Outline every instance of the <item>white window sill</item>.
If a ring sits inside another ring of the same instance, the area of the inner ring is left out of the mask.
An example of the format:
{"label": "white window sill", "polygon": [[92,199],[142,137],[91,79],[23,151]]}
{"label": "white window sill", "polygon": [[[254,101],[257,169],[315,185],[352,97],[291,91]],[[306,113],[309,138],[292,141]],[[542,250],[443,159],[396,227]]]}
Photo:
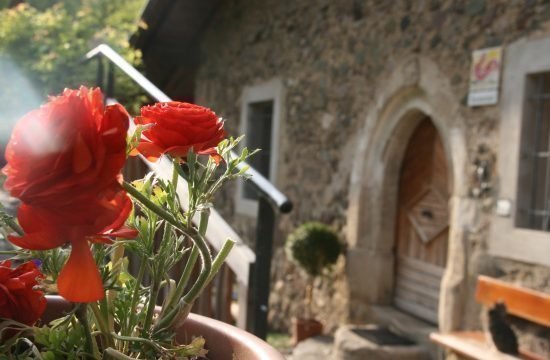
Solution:
{"label": "white window sill", "polygon": [[496,256],[516,260],[529,263],[534,263],[546,266],[550,266],[550,232],[540,231],[514,227],[512,218],[508,217],[501,217],[494,215],[492,221],[492,225],[489,247],[489,254]]}

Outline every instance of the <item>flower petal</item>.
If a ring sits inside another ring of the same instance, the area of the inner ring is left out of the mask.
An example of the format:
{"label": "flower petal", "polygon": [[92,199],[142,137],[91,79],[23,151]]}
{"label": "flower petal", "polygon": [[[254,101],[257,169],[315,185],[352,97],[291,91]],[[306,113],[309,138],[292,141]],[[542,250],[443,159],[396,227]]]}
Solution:
{"label": "flower petal", "polygon": [[88,169],[91,165],[93,160],[92,161],[92,156],[91,152],[89,148],[82,138],[80,134],[77,137],[76,143],[73,152],[73,169],[74,173],[79,174],[83,172]]}
{"label": "flower petal", "polygon": [[138,234],[138,230],[128,227],[124,226],[122,227],[114,230],[103,234],[103,235],[111,237],[123,238],[128,239],[132,239],[136,238]]}
{"label": "flower petal", "polygon": [[144,156],[150,161],[156,161],[161,156],[163,152],[162,148],[150,142],[142,141],[137,145],[136,149]]}
{"label": "flower petal", "polygon": [[96,264],[89,249],[87,240],[82,239],[71,241],[72,247],[69,259],[62,270],[58,278],[58,288],[59,294],[69,301],[76,302],[90,302],[100,300],[104,298],[104,292],[102,280]]}
{"label": "flower petal", "polygon": [[44,232],[38,232],[36,233],[28,234],[21,236],[8,236],[8,240],[13,244],[24,249],[33,250],[47,250],[55,248],[60,246],[64,244],[64,241],[60,238],[55,236],[55,234]]}
{"label": "flower petal", "polygon": [[9,241],[22,248],[32,250],[46,250],[61,246],[69,240],[63,237],[61,232],[58,228],[58,220],[45,209],[22,204],[19,209],[17,215],[19,222],[26,235],[18,236],[8,236]]}

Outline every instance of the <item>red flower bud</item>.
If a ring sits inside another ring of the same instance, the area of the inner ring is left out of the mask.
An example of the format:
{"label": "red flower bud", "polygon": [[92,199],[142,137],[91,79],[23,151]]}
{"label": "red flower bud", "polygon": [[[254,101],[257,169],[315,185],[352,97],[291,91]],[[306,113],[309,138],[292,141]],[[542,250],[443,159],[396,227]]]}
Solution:
{"label": "red flower bud", "polygon": [[136,117],[134,121],[138,125],[149,125],[147,129],[143,131],[143,136],[137,147],[138,151],[148,159],[154,161],[163,154],[168,154],[174,157],[185,158],[190,149],[199,154],[207,154],[219,158],[215,148],[221,140],[225,138],[226,134],[223,128],[223,121],[214,112],[207,108],[189,103],[177,102],[168,102],[164,103],[157,103],[151,106],[142,107],[140,117]]}
{"label": "red flower bud", "polygon": [[43,313],[46,307],[46,299],[41,291],[33,289],[38,283],[36,279],[45,277],[39,270],[34,262],[29,261],[12,270],[10,261],[4,261],[0,263],[0,317],[14,320],[29,325],[34,324],[40,317]]}

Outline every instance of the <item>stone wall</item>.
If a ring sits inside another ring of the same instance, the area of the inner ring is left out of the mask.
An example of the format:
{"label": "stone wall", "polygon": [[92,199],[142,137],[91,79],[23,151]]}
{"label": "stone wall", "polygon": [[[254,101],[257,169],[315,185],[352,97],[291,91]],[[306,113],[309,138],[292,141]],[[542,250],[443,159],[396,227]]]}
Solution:
{"label": "stone wall", "polygon": [[[433,62],[444,78],[437,80],[447,84],[457,106],[457,114],[466,144],[466,163],[471,164],[479,154],[480,145],[494,155],[498,152],[499,106],[468,108],[466,104],[471,53],[474,49],[507,44],[521,37],[550,36],[550,2],[533,0],[521,1],[495,0],[436,1],[282,0],[227,0],[220,4],[202,41],[202,62],[197,78],[197,101],[214,109],[227,120],[226,124],[231,133],[237,134],[242,88],[275,78],[283,79],[286,93],[276,185],[294,201],[295,208],[290,215],[281,217],[274,260],[270,320],[273,328],[286,330],[291,316],[299,314],[304,279],[285,259],[281,247],[287,233],[302,222],[316,220],[332,225],[345,239],[347,234],[350,177],[358,159],[354,157],[361,132],[370,109],[379,106],[380,89],[404,59],[421,58]],[[529,287],[549,291],[548,269],[507,260],[493,259],[487,255],[487,235],[493,198],[469,199],[473,225],[461,232],[467,246],[469,287],[465,297],[467,315],[461,327],[479,327],[479,310],[473,302],[472,290],[478,273],[496,274]],[[360,315],[350,317],[349,294],[343,257],[330,277],[315,284],[316,309],[331,331],[340,322],[362,320]],[[232,220],[238,231],[252,239],[254,220],[234,214],[234,188],[222,194],[224,216]],[[464,170],[465,188],[471,188],[471,167],[467,166]]]}

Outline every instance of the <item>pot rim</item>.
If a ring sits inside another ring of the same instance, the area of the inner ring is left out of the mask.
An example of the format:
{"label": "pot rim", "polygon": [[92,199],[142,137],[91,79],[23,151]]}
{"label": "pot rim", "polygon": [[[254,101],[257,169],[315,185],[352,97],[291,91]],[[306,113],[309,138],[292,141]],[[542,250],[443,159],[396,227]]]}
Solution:
{"label": "pot rim", "polygon": [[[182,327],[176,330],[177,334],[183,336],[187,339],[192,339],[192,337],[201,336],[206,339],[206,347],[214,359],[233,359],[233,355],[240,360],[286,360],[281,354],[265,341],[246,331],[229,324],[201,315],[190,313]],[[58,295],[46,295],[49,311],[54,312],[60,312],[64,310],[69,310],[70,303]],[[156,311],[160,311],[160,306],[157,306]],[[228,354],[228,347],[233,352]],[[224,349],[216,349],[221,346]],[[213,344],[217,346],[208,346]]]}

